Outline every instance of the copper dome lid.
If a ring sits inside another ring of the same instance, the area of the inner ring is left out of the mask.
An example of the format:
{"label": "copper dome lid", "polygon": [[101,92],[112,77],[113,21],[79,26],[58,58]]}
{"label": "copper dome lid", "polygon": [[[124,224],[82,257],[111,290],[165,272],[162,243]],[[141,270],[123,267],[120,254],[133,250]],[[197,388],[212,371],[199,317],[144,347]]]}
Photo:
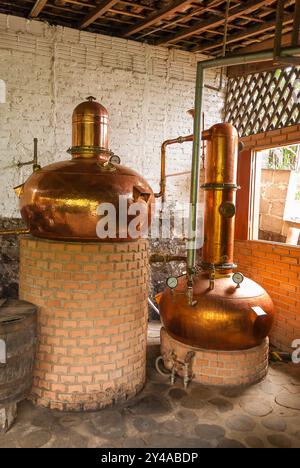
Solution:
{"label": "copper dome lid", "polygon": [[107,150],[108,152],[109,138],[108,130],[109,122],[109,118],[108,113],[105,107],[96,101],[94,97],[89,96],[86,101],[82,102],[74,109],[72,117],[72,147],[70,151],[74,157],[89,157]]}
{"label": "copper dome lid", "polygon": [[[151,223],[151,205],[154,201],[153,191],[146,181],[135,171],[115,162],[119,158],[111,158],[113,154],[109,149],[108,136],[108,127],[109,119],[107,109],[90,97],[74,109],[72,120],[72,146],[68,151],[72,156],[72,160],[55,163],[40,169],[33,173],[22,187],[16,188],[20,199],[20,209],[22,217],[31,233],[35,236],[58,240],[75,241],[94,241],[98,242],[127,241],[132,238],[125,226],[119,224],[120,196],[125,201],[128,208],[135,202],[141,202],[146,209],[138,229],[137,239],[143,235],[145,227]],[[116,228],[115,233],[104,238],[99,238],[97,231],[97,225],[100,219],[99,206],[108,203],[114,206],[116,214]],[[133,216],[127,215],[127,227]]]}

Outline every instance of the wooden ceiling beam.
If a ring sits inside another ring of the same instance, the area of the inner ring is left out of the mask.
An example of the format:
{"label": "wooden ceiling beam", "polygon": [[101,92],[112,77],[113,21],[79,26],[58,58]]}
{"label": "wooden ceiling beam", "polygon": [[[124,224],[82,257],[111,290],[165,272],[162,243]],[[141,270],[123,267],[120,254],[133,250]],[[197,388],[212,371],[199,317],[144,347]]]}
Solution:
{"label": "wooden ceiling beam", "polygon": [[30,18],[34,18],[38,17],[38,16],[41,12],[45,6],[48,0],[37,0],[34,5],[29,15]]}
{"label": "wooden ceiling beam", "polygon": [[[227,72],[229,77],[232,77],[254,73],[257,71],[261,71],[265,69],[271,69],[278,68],[278,65],[276,66],[273,61],[266,62],[259,64],[251,64],[235,66],[229,67]],[[243,53],[250,53],[265,50],[271,50],[274,46],[274,37],[272,37],[258,44],[253,45],[243,48]],[[282,47],[287,47],[291,45],[292,33],[291,31],[283,34],[282,39]],[[300,41],[300,32],[299,34],[299,43]]]}
{"label": "wooden ceiling beam", "polygon": [[[276,25],[276,21],[268,21],[261,25],[249,28],[245,28],[244,32],[235,34],[231,35],[233,36],[228,36],[226,43],[228,45],[235,42],[249,38],[258,34],[262,34],[270,30],[275,29]],[[205,44],[192,48],[191,52],[202,52],[212,50],[223,46],[223,41],[218,41],[211,45]],[[284,24],[293,23],[293,14],[288,14],[284,19]]]}
{"label": "wooden ceiling beam", "polygon": [[118,2],[118,0],[104,0],[94,8],[91,11],[79,24],[79,29],[83,29],[87,27],[94,22],[99,18],[102,16]]}
{"label": "wooden ceiling beam", "polygon": [[[204,21],[201,21],[197,24],[186,31],[177,33],[177,34],[158,41],[155,45],[167,45],[179,41],[196,33],[199,33],[207,30],[208,29],[215,28],[223,24],[225,20],[224,15],[222,18],[214,16]],[[241,15],[246,15],[264,6],[271,4],[275,0],[265,0],[257,1],[251,0],[241,4],[239,4],[230,9],[228,19],[228,21],[232,21],[237,18]]]}
{"label": "wooden ceiling beam", "polygon": [[[184,23],[186,22],[195,16],[199,15],[197,14],[202,14],[206,11],[206,7],[201,7],[197,8],[190,13],[182,15],[178,15],[178,18],[175,19],[170,22],[164,24],[159,26],[152,30],[148,31],[145,32],[138,36],[137,40],[141,40],[140,39],[155,33],[163,30],[166,29],[172,28],[172,26],[178,25],[179,27],[183,27]],[[212,5],[217,6],[223,3],[223,0],[216,0]]]}
{"label": "wooden ceiling beam", "polygon": [[120,35],[125,38],[137,33],[149,27],[166,18],[166,17],[175,13],[182,8],[189,5],[193,3],[193,0],[176,0],[169,5],[148,16],[146,19],[129,28]]}

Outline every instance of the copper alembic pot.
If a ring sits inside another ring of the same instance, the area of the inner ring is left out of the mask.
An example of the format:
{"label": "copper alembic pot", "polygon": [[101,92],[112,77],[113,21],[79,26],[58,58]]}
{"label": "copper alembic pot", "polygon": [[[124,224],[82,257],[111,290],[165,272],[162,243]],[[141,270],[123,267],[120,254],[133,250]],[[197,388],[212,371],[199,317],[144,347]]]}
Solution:
{"label": "copper alembic pot", "polygon": [[[135,218],[134,214],[128,214],[128,210],[133,203],[137,202],[142,204],[145,209],[137,224],[138,234],[134,238],[140,237],[139,233],[143,233],[150,222],[151,212],[150,208],[154,200],[153,191],[145,180],[133,170],[119,164],[119,158],[108,149],[108,133],[109,119],[107,110],[92,97],[75,108],[72,119],[72,146],[68,152],[73,156],[71,160],[55,163],[35,171],[24,184],[16,188],[16,192],[20,199],[20,205],[21,215],[32,235],[45,238],[70,241],[126,241],[132,238],[127,228],[131,220]],[[106,238],[99,238],[97,231],[97,225],[103,212],[99,212],[99,204],[108,203],[112,204],[116,212],[115,220],[116,224]],[[123,210],[120,217],[121,205]],[[120,196],[122,201],[120,206]]]}
{"label": "copper alembic pot", "polygon": [[205,191],[204,232],[204,242],[202,250],[202,260],[193,281],[193,306],[187,301],[187,280],[185,276],[176,281],[169,281],[169,287],[164,292],[160,300],[160,312],[163,324],[169,334],[178,341],[194,347],[212,350],[241,350],[258,346],[269,333],[273,322],[273,304],[271,298],[263,288],[252,280],[243,277],[241,273],[233,272],[236,267],[233,257],[237,178],[238,135],[236,129],[231,124],[218,124],[213,126],[205,137],[207,141],[207,152],[205,164],[205,182],[202,187]]}

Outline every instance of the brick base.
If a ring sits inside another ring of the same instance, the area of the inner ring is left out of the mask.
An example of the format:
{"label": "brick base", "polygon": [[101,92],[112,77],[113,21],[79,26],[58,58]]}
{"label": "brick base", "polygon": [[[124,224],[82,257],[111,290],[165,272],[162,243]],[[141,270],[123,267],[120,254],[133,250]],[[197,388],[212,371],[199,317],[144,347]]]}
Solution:
{"label": "brick base", "polygon": [[31,398],[39,405],[61,410],[75,411],[86,410],[96,410],[133,396],[143,387],[145,381],[147,317],[148,265],[148,242],[144,240],[118,243],[69,243],[26,237],[20,239],[20,297],[39,306],[38,321],[38,348],[34,372],[34,381]]}
{"label": "brick base", "polygon": [[[172,365],[171,353],[174,353],[179,361],[184,362],[186,356],[189,351],[193,351],[195,355],[191,362],[189,369],[189,375],[193,381],[203,384],[221,386],[236,386],[253,384],[260,381],[267,375],[268,365],[269,342],[268,338],[258,347],[240,351],[213,351],[191,347],[181,343],[171,337],[167,332],[165,328],[161,328],[161,354],[163,358],[165,367],[171,371]],[[177,373],[183,378],[183,371],[179,370]]]}
{"label": "brick base", "polygon": [[274,304],[275,322],[270,334],[270,340],[271,344],[284,351],[289,352],[293,352],[292,344],[293,340],[300,339],[300,317],[299,313],[300,305],[300,247],[282,244],[273,243],[262,241],[235,241],[235,261],[238,265],[240,271],[248,277],[259,283],[270,295]]}

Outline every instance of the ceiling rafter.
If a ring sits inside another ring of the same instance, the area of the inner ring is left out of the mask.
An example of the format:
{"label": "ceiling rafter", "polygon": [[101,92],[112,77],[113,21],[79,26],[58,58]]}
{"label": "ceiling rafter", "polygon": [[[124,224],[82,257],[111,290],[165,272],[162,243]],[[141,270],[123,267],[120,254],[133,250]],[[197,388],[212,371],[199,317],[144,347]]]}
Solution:
{"label": "ceiling rafter", "polygon": [[[189,30],[172,35],[164,39],[158,41],[156,45],[168,45],[172,43],[177,42],[196,33],[199,33],[209,29],[217,27],[223,24],[225,20],[224,16],[222,18],[214,16],[206,20],[201,21],[196,25],[191,27]],[[238,5],[231,8],[229,12],[228,21],[232,21],[237,18],[241,15],[249,14],[258,9],[269,4],[273,3],[272,0],[265,0],[259,1],[251,0],[249,1]]]}
{"label": "ceiling rafter", "polygon": [[[83,29],[100,34],[113,35],[117,37],[127,37],[134,40],[151,44],[158,44],[179,49],[218,56],[222,52],[224,29],[224,19],[228,0],[140,0],[116,0],[112,3],[102,0],[0,0],[0,13],[14,15],[28,18],[31,11],[33,17],[57,25],[65,26],[77,29]],[[260,46],[264,41],[274,39],[277,0],[254,1],[248,0],[230,0],[230,12],[231,18],[228,23],[228,51],[238,51],[247,48],[253,44]],[[284,0],[285,17],[289,18],[294,12],[296,1],[299,12],[300,0]],[[284,33],[290,33],[294,26],[290,21],[284,25]],[[296,20],[293,34],[295,43],[299,24]],[[250,6],[250,12],[244,11]]]}
{"label": "ceiling rafter", "polygon": [[34,5],[29,15],[30,18],[34,18],[38,17],[38,16],[46,5],[46,4],[48,0],[37,0]]}
{"label": "ceiling rafter", "polygon": [[[276,21],[272,20],[272,21],[265,22],[259,26],[255,26],[251,28],[245,28],[244,32],[239,33],[229,36],[226,41],[227,45],[240,40],[249,38],[256,35],[275,29],[276,25]],[[202,52],[210,50],[217,49],[223,46],[223,41],[219,41],[209,45],[204,43],[203,45],[194,47],[190,50],[193,52]],[[284,24],[292,23],[294,18],[292,14],[286,16],[284,20]]]}
{"label": "ceiling rafter", "polygon": [[150,15],[144,20],[133,26],[122,33],[122,37],[128,37],[141,31],[151,26],[164,19],[168,16],[176,12],[180,9],[193,3],[193,0],[176,0],[166,7],[165,7]]}
{"label": "ceiling rafter", "polygon": [[79,24],[79,29],[83,29],[87,27],[94,22],[99,18],[105,14],[111,8],[118,3],[118,0],[104,0],[93,9]]}

